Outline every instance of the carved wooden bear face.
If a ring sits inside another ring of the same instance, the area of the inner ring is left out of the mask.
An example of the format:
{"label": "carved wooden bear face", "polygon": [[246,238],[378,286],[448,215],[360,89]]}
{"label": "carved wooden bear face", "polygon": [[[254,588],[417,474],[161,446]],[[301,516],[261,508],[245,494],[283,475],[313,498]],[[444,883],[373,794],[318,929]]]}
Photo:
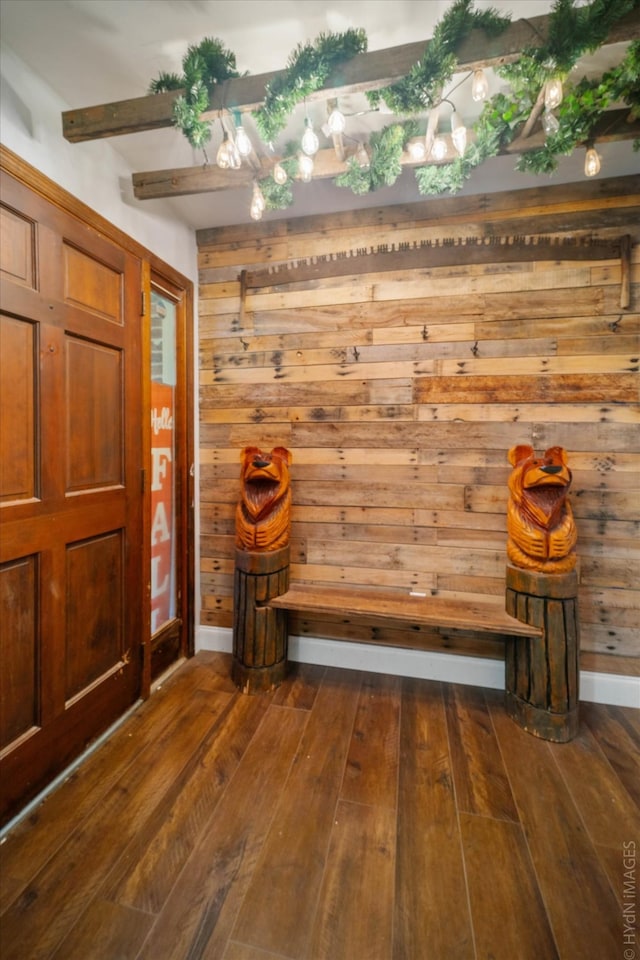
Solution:
{"label": "carved wooden bear face", "polygon": [[238,547],[249,550],[275,550],[287,544],[289,536],[291,493],[290,489],[289,466],[292,459],[290,451],[283,447],[276,447],[268,454],[254,446],[244,448],[241,455],[241,498],[236,511],[236,542]]}
{"label": "carved wooden bear face", "polygon": [[574,567],[576,560],[574,550],[577,538],[572,512],[567,497],[572,478],[564,449],[556,446],[549,448],[542,457],[536,458],[533,448],[527,445],[520,445],[510,449],[508,458],[513,467],[508,483],[510,494],[508,513],[508,538],[507,550],[509,558],[514,565],[543,572],[566,572]]}

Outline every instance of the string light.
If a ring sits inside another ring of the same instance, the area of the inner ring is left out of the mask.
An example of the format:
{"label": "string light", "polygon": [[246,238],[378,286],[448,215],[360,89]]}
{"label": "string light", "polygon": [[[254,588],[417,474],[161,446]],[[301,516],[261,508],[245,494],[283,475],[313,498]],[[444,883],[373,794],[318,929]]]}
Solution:
{"label": "string light", "polygon": [[313,158],[307,154],[300,154],[298,161],[298,168],[302,182],[307,183],[311,181],[314,167]]}
{"label": "string light", "polygon": [[[448,151],[446,142],[438,133],[440,104],[431,110],[429,117],[425,139],[425,143],[428,154],[434,161],[439,162],[443,160],[446,156]],[[442,102],[451,103],[446,100]]]}
{"label": "string light", "polygon": [[546,136],[552,135],[558,132],[560,125],[558,120],[550,110],[545,110],[542,117],[542,126]]}
{"label": "string light", "polygon": [[242,159],[235,140],[232,133],[229,137],[230,146],[229,149],[232,169],[239,169],[242,164]]}
{"label": "string light", "polygon": [[278,161],[274,167],[272,172],[273,178],[276,183],[280,185],[284,185],[287,181],[288,177],[287,173],[284,167]]}
{"label": "string light", "polygon": [[312,121],[307,117],[305,120],[305,131],[303,135],[301,143],[302,149],[306,155],[311,156],[315,155],[319,148],[319,140],[313,129]]}
{"label": "string light", "polygon": [[427,152],[425,143],[423,139],[417,139],[409,142],[408,149],[409,154],[412,160],[416,162],[424,161],[426,158]]}
{"label": "string light", "polygon": [[253,146],[251,141],[242,124],[240,124],[236,129],[235,143],[240,156],[245,158],[249,157],[253,150]]}
{"label": "string light", "polygon": [[484,101],[487,97],[489,92],[488,82],[485,74],[482,69],[479,69],[474,72],[472,82],[472,99],[476,102]]}
{"label": "string light", "polygon": [[261,189],[257,181],[254,181],[253,186],[252,198],[250,208],[250,215],[253,220],[258,220],[262,219],[262,215],[266,207],[266,202]]}
{"label": "string light", "polygon": [[451,115],[451,131],[452,141],[458,154],[462,157],[465,153],[467,141],[467,130],[454,109]]}
{"label": "string light", "polygon": [[563,90],[562,81],[558,78],[554,78],[546,83],[544,97],[545,108],[548,110],[556,109],[562,101],[563,97]]}
{"label": "string light", "polygon": [[344,132],[346,125],[346,119],[343,113],[336,107],[335,107],[328,116],[327,121],[327,127],[330,134],[337,135]]}
{"label": "string light", "polygon": [[216,156],[216,162],[219,168],[224,169],[228,169],[232,167],[233,158],[231,145],[227,131],[223,129],[223,139],[218,149]]}
{"label": "string light", "polygon": [[435,135],[431,149],[431,157],[437,162],[444,160],[448,151],[446,142],[441,136]]}
{"label": "string light", "polygon": [[601,158],[593,146],[589,146],[586,152],[584,171],[586,176],[590,177],[595,176],[600,172],[601,166]]}
{"label": "string light", "polygon": [[370,168],[370,157],[366,146],[363,142],[359,142],[355,155],[355,159],[359,166],[365,170]]}

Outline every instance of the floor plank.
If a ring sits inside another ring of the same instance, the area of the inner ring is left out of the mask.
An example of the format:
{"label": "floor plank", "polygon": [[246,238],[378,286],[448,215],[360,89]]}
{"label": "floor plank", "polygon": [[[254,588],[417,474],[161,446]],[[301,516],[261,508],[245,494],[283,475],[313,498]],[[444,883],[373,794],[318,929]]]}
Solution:
{"label": "floor plank", "polygon": [[214,820],[187,862],[151,934],[140,953],[141,960],[162,960],[182,958],[221,957],[241,903],[253,873],[258,855],[270,826],[308,719],[307,713],[271,705],[247,749],[243,764],[239,767],[217,809]]}
{"label": "floor plank", "polygon": [[321,666],[312,664],[292,663],[286,679],[274,693],[272,703],[298,709],[311,710],[315,701],[320,685],[327,669]]}
{"label": "floor plank", "polygon": [[403,686],[400,750],[401,762],[398,803],[396,889],[394,960],[415,960],[423,955],[428,943],[431,955],[449,960],[470,960],[475,956],[464,872],[461,842],[456,809],[444,705],[440,683],[405,680]]}
{"label": "floor plank", "polygon": [[450,739],[450,745],[458,809],[464,812],[517,822],[518,817],[508,778],[482,689],[458,685],[446,685],[444,691]]}
{"label": "floor plank", "polygon": [[625,710],[607,705],[586,703],[581,705],[581,714],[584,722],[596,738],[599,745],[621,782],[638,807],[640,805],[640,733],[635,733],[635,714],[640,715],[640,710]]}
{"label": "floor plank", "polygon": [[117,960],[136,956],[153,923],[153,916],[96,898],[79,922],[53,955],[54,960]]}
{"label": "floor plank", "polygon": [[523,833],[519,824],[461,813],[460,821],[477,956],[494,960],[557,960],[558,955]]}
{"label": "floor plank", "polygon": [[[623,843],[633,837],[640,841],[640,811],[602,751],[596,738],[586,724],[582,724],[576,738],[554,751],[553,755],[572,796],[594,845],[621,847]],[[583,776],[586,768],[591,772],[588,777]]]}
{"label": "floor plank", "polygon": [[110,875],[103,895],[122,904],[152,913],[159,913],[186,861],[215,814],[216,807],[239,764],[268,707],[267,700],[237,695],[212,731],[201,751],[194,755],[145,826],[138,833]]}
{"label": "floor plank", "polygon": [[353,727],[361,677],[346,671],[331,670],[327,672],[317,697],[285,790],[274,813],[273,822],[232,934],[233,940],[283,954],[296,960],[305,956],[318,897],[334,815]]}
{"label": "floor plank", "polygon": [[397,795],[399,752],[400,678],[369,674],[363,679],[340,797],[357,803],[388,807],[395,810],[397,803]]}
{"label": "floor plank", "polygon": [[619,907],[572,796],[566,786],[554,758],[554,752],[566,745],[551,744],[531,736],[520,729],[507,717],[502,706],[493,698],[491,712],[546,909],[561,960],[573,960],[577,957],[615,957],[621,946]]}
{"label": "floor plank", "polygon": [[359,957],[368,960],[388,960],[391,954],[393,922],[393,900],[395,857],[395,811],[381,807],[373,807],[340,801],[336,810],[328,857],[309,949],[305,956],[310,960],[354,960]]}

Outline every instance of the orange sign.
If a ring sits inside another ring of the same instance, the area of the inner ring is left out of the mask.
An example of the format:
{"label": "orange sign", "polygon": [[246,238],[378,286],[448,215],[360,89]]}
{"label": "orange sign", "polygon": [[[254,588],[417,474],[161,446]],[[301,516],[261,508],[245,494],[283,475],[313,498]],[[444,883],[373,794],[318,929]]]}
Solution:
{"label": "orange sign", "polygon": [[152,428],[151,451],[151,501],[152,515],[151,538],[151,635],[155,634],[159,628],[175,615],[174,601],[173,528],[173,502],[174,496],[173,473],[174,430],[173,425],[173,386],[152,382],[151,397],[151,424]]}

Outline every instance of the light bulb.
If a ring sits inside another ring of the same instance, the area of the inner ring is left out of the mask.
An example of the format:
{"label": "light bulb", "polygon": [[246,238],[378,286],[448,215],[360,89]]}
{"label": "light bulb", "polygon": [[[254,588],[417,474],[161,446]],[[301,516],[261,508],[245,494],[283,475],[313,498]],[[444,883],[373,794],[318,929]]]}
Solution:
{"label": "light bulb", "polygon": [[259,205],[252,202],[250,208],[250,215],[252,219],[257,221],[262,219],[263,209]]}
{"label": "light bulb", "polygon": [[233,169],[239,169],[242,164],[242,159],[236,144],[234,140],[230,137],[228,150],[230,162],[230,167]]}
{"label": "light bulb", "polygon": [[601,166],[601,160],[595,148],[591,147],[586,150],[584,171],[586,176],[595,176],[600,172]]}
{"label": "light bulb", "polygon": [[253,147],[250,139],[243,126],[241,125],[236,128],[236,147],[241,157],[247,157],[251,154]]}
{"label": "light bulb", "polygon": [[452,141],[457,152],[461,157],[463,156],[466,148],[467,138],[467,130],[454,109],[451,116],[451,131]]}
{"label": "light bulb", "polygon": [[488,82],[483,70],[479,69],[474,72],[472,83],[472,99],[477,102],[485,100],[488,95]]}
{"label": "light bulb", "polygon": [[216,156],[216,164],[222,169],[228,169],[231,165],[231,157],[229,151],[230,142],[229,140],[228,133],[224,131],[223,136],[223,140],[218,149]]}
{"label": "light bulb", "polygon": [[369,169],[370,165],[370,159],[369,154],[366,147],[364,143],[360,142],[355,156],[356,161],[362,169]]}
{"label": "light bulb", "polygon": [[302,182],[307,183],[311,181],[314,167],[313,160],[311,156],[304,154],[300,154],[298,162],[298,167]]}
{"label": "light bulb", "polygon": [[306,117],[305,124],[306,128],[301,141],[302,150],[309,156],[313,156],[319,149],[319,141],[317,136],[313,130],[312,122]]}
{"label": "light bulb", "polygon": [[408,150],[411,160],[418,162],[425,160],[427,152],[424,140],[420,139],[410,141],[408,145]]}
{"label": "light bulb", "polygon": [[447,154],[447,145],[445,140],[437,134],[433,141],[431,149],[431,156],[436,161],[443,161]]}
{"label": "light bulb", "polygon": [[558,132],[559,128],[559,122],[553,113],[549,110],[545,110],[542,117],[542,126],[545,133],[548,136],[552,135]]}
{"label": "light bulb", "polygon": [[253,187],[252,202],[252,206],[260,207],[261,211],[264,211],[266,207],[265,199],[261,189],[257,181],[254,181]]}
{"label": "light bulb", "polygon": [[288,176],[286,170],[279,162],[275,164],[272,172],[273,178],[277,184],[282,185],[287,182]]}
{"label": "light bulb", "polygon": [[547,82],[545,86],[544,102],[546,110],[552,110],[558,107],[562,101],[563,97],[563,90],[562,81],[558,77]]}
{"label": "light bulb", "polygon": [[346,119],[340,110],[336,107],[329,115],[327,121],[327,126],[331,134],[340,134],[345,130],[346,124]]}

